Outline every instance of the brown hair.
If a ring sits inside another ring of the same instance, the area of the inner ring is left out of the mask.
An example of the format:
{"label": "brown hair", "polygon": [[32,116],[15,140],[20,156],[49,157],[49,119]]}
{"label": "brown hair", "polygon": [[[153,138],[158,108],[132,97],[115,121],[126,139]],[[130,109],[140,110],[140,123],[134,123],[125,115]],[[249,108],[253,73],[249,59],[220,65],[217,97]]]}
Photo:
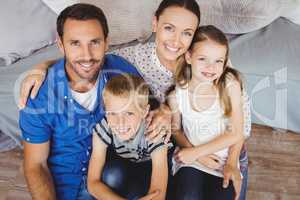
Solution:
{"label": "brown hair", "polygon": [[105,39],[107,38],[109,30],[108,27],[107,20],[103,12],[99,7],[89,4],[81,3],[77,3],[66,8],[60,13],[57,19],[56,26],[57,24],[57,31],[60,38],[64,37],[63,36],[64,30],[64,25],[67,19],[84,20],[90,20],[94,19],[98,21],[101,24],[103,31]]}
{"label": "brown hair", "polygon": [[163,13],[166,8],[171,7],[179,7],[184,8],[188,10],[194,14],[195,14],[198,19],[198,23],[197,27],[200,23],[200,9],[198,3],[194,0],[162,0],[162,1],[159,6],[155,13],[157,20],[159,20],[160,15]]}
{"label": "brown hair", "polygon": [[106,103],[105,102],[111,100],[106,98],[108,93],[109,94],[120,97],[131,98],[133,97],[135,101],[137,101],[140,107],[143,108],[148,105],[149,92],[149,88],[145,81],[140,77],[130,74],[120,74],[122,75],[117,75],[111,78],[106,84],[103,91],[103,96],[104,104]]}
{"label": "brown hair", "polygon": [[[228,60],[229,48],[228,40],[227,39],[223,32],[214,26],[209,25],[207,26],[203,26],[199,27],[196,31],[191,45],[189,51],[192,51],[196,43],[208,40],[211,40],[217,43],[226,47],[226,52],[224,64],[223,68],[223,72],[218,79],[214,81],[214,85],[215,85],[218,91],[221,104],[224,110],[224,116],[231,116],[232,107],[230,99],[228,95],[228,91],[226,89],[227,81],[232,78],[239,82],[241,86],[241,91],[243,88],[241,74],[237,70],[232,68],[227,65]],[[185,63],[177,67],[175,78],[177,86],[178,85],[181,87],[185,87],[190,80],[191,80],[192,76],[191,69],[192,71],[190,64]]]}

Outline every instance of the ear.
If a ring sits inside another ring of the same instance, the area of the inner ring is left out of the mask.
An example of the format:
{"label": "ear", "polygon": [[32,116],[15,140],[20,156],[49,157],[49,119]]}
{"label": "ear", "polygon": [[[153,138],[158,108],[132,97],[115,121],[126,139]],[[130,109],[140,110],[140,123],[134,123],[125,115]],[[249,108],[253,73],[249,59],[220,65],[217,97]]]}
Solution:
{"label": "ear", "polygon": [[185,54],[185,59],[188,64],[191,64],[191,56],[192,56],[190,51],[188,50]]}
{"label": "ear", "polygon": [[105,40],[105,51],[106,53],[109,49],[110,38],[107,36],[107,38]]}
{"label": "ear", "polygon": [[62,38],[58,36],[57,37],[57,44],[59,48],[59,49],[63,55],[65,55],[64,46],[63,45]]}
{"label": "ear", "polygon": [[156,16],[153,16],[152,21],[152,32],[156,32],[157,31],[158,21]]}

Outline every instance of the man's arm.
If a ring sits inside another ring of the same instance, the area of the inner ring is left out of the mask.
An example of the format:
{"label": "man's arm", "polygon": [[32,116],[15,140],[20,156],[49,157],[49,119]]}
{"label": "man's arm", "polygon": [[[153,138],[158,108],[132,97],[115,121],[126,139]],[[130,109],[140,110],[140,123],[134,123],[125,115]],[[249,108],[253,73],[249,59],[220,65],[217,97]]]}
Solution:
{"label": "man's arm", "polygon": [[42,199],[47,200],[56,200],[55,190],[51,174],[47,165],[47,161],[49,153],[50,141],[40,144],[35,144],[29,143],[24,141],[24,171],[27,184],[33,200],[38,200]]}

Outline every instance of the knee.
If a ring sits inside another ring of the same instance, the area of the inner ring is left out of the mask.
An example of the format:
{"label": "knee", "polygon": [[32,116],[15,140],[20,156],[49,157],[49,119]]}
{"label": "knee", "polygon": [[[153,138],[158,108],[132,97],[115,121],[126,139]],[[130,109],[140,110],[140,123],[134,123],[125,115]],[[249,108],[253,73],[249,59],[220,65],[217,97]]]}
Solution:
{"label": "knee", "polygon": [[105,166],[102,175],[102,181],[111,188],[116,190],[120,190],[121,186],[124,185],[125,177],[125,170],[123,170],[121,166],[115,165],[107,165],[109,166]]}

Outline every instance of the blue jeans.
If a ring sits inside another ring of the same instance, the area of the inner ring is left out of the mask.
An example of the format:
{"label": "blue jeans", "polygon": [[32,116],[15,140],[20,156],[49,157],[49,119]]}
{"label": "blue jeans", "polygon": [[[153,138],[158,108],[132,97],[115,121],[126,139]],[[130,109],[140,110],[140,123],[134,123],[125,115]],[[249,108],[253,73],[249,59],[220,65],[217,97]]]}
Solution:
{"label": "blue jeans", "polygon": [[82,182],[81,183],[79,192],[76,200],[96,200],[91,194],[90,195],[87,189],[87,176],[83,176],[82,178]]}
{"label": "blue jeans", "polygon": [[239,200],[246,200],[247,187],[248,183],[248,157],[247,152],[245,148],[243,148],[243,149],[240,156],[240,164],[241,172],[243,176],[242,183],[241,191]]}

